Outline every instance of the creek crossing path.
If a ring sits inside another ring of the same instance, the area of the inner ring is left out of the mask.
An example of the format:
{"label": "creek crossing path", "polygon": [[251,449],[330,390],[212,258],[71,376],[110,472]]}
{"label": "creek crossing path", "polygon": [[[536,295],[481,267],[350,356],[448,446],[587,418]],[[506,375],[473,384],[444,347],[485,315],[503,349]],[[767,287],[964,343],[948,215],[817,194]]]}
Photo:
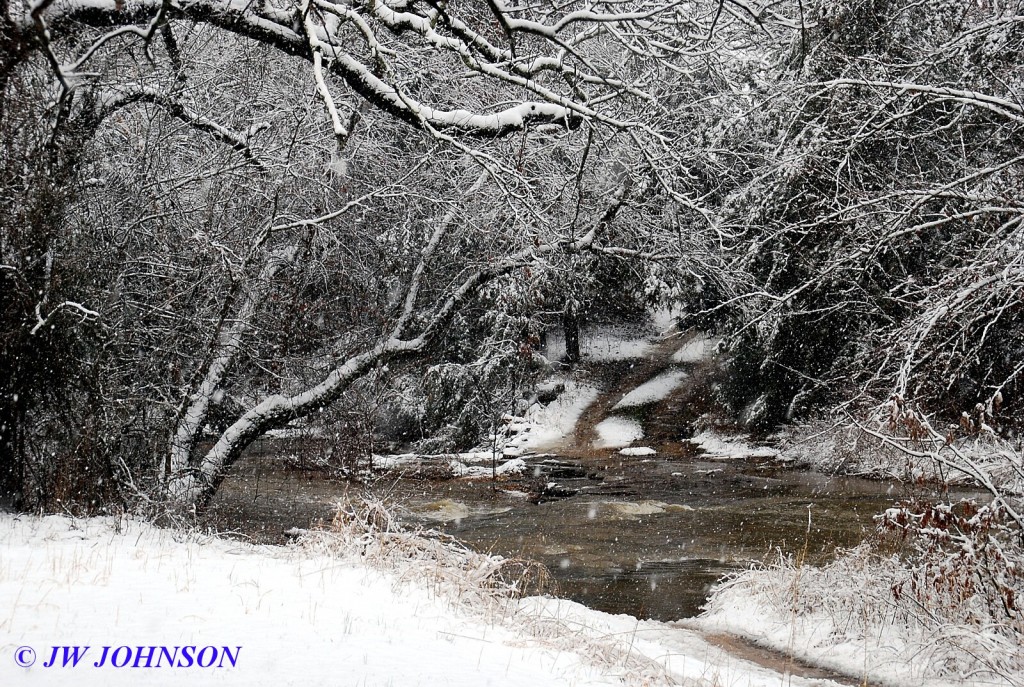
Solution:
{"label": "creek crossing path", "polygon": [[[497,490],[489,479],[412,479],[386,475],[370,486],[324,477],[322,473],[295,469],[295,460],[281,461],[282,451],[301,457],[304,447],[267,442],[238,463],[209,510],[209,523],[222,530],[233,530],[260,541],[281,541],[283,531],[331,518],[335,503],[364,489],[388,501],[412,523],[444,530],[478,550],[542,561],[557,579],[560,595],[602,611],[671,623],[681,631],[700,610],[711,587],[725,574],[774,555],[806,550],[809,563],[829,561],[836,546],[855,546],[873,529],[872,518],[894,499],[884,484],[799,470],[740,449],[710,454],[691,441],[696,421],[715,415],[713,387],[719,369],[712,357],[678,354],[699,342],[692,335],[654,342],[642,358],[589,364],[591,379],[601,390],[566,438],[536,454],[523,456],[528,469],[522,478],[508,477]],[[777,672],[856,684],[813,670],[730,637],[708,636],[704,640],[741,659],[757,663]],[[617,447],[595,448],[596,429],[611,416],[633,420],[641,426],[645,436],[633,445],[654,448],[652,455],[622,455]],[[670,393],[651,402],[616,408],[623,398],[660,375],[675,372],[686,374]],[[523,493],[553,481],[568,498],[527,499]]]}

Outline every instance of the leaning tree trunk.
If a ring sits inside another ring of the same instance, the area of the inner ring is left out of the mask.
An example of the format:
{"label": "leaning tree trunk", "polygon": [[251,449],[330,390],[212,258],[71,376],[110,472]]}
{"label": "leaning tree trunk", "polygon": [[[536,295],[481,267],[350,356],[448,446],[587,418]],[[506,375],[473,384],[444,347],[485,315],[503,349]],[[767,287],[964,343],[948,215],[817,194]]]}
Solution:
{"label": "leaning tree trunk", "polygon": [[249,286],[234,318],[223,322],[202,380],[183,406],[171,437],[168,453],[163,469],[164,482],[168,484],[191,469],[190,462],[201,432],[207,420],[212,401],[241,346],[243,338],[252,326],[258,309],[270,292],[275,277],[280,270],[295,258],[296,248],[290,247],[270,254],[260,272]]}
{"label": "leaning tree trunk", "polygon": [[[293,420],[303,418],[331,404],[355,382],[374,368],[389,361],[419,355],[445,323],[484,286],[499,277],[529,265],[555,251],[577,252],[592,249],[596,238],[604,231],[623,205],[631,184],[628,176],[605,212],[582,238],[561,239],[548,244],[533,246],[472,273],[456,286],[435,306],[424,310],[418,300],[423,278],[431,259],[451,220],[451,213],[435,230],[409,282],[402,311],[394,327],[369,350],[350,358],[330,372],[319,384],[291,396],[272,395],[246,412],[224,432],[198,465],[171,476],[167,483],[168,497],[180,505],[203,508],[216,492],[224,478],[227,470],[250,444],[269,430],[283,427]],[[415,318],[425,323],[417,336],[410,336],[406,331]],[[474,189],[487,177],[482,174]]]}
{"label": "leaning tree trunk", "polygon": [[197,466],[172,475],[167,485],[168,493],[172,500],[180,503],[202,506],[212,497],[224,479],[226,469],[236,461],[250,444],[269,430],[283,427],[293,420],[302,418],[329,405],[356,381],[376,366],[394,358],[419,353],[425,341],[420,338],[412,342],[391,339],[369,351],[351,358],[333,371],[318,385],[293,396],[275,395],[268,397],[245,413],[226,430]]}

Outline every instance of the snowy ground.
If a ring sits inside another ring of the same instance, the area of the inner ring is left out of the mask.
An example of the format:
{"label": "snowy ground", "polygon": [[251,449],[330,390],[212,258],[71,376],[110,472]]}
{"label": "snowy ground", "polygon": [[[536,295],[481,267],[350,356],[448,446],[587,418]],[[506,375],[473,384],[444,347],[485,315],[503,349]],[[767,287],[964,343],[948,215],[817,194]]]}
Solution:
{"label": "snowy ground", "polygon": [[624,395],[614,406],[612,410],[641,406],[656,403],[662,401],[674,392],[688,376],[685,372],[678,370],[668,370],[657,375]]}
{"label": "snowy ground", "polygon": [[[758,644],[849,675],[859,675],[865,684],[893,687],[948,687],[1018,686],[1024,684],[1024,650],[1012,632],[1001,632],[994,622],[983,624],[942,617],[955,603],[927,609],[912,599],[910,579],[916,575],[897,558],[873,555],[867,547],[859,547],[824,567],[800,566],[789,559],[772,566],[743,572],[720,586],[710,600],[708,613],[689,625],[742,636]],[[892,591],[896,584],[907,590],[897,601]]]}
{"label": "snowy ground", "polygon": [[572,434],[577,423],[582,414],[598,397],[599,391],[596,387],[569,379],[556,378],[555,382],[564,384],[564,391],[553,401],[546,405],[536,404],[528,410],[526,420],[528,426],[520,429],[529,429],[512,438],[509,445],[530,450],[542,449],[556,444]]}
{"label": "snowy ground", "polygon": [[[1,515],[0,524],[0,685],[137,685],[360,685],[479,687],[490,685],[541,687],[549,685],[831,685],[824,681],[793,679],[724,654],[692,632],[660,623],[604,614],[570,602],[536,596],[518,601],[486,591],[484,575],[496,559],[458,550],[439,555],[436,542],[418,545],[400,537],[387,555],[369,533],[336,547],[330,535],[310,535],[304,544],[287,547],[258,546],[157,528],[127,519],[78,520]],[[89,647],[64,668],[63,650],[57,651],[57,664],[46,668],[55,647]],[[211,667],[183,666],[185,653],[209,663],[215,649],[219,658]],[[126,667],[111,666],[113,656]],[[224,662],[224,647],[234,658]],[[411,552],[405,560],[401,545]]]}
{"label": "snowy ground", "polygon": [[640,423],[634,419],[618,416],[609,416],[593,427],[599,437],[592,444],[597,448],[618,448],[625,447],[644,436],[643,429]]}

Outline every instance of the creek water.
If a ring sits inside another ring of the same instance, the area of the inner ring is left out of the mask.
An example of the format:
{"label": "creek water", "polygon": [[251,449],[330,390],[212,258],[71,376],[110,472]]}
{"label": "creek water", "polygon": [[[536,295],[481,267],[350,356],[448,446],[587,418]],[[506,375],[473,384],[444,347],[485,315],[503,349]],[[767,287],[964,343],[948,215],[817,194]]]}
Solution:
{"label": "creek water", "polygon": [[[206,515],[211,525],[265,541],[280,541],[286,529],[330,518],[336,501],[361,492],[387,501],[410,525],[442,529],[478,550],[543,562],[558,582],[558,594],[597,609],[663,621],[696,616],[713,585],[727,573],[783,555],[801,556],[809,563],[824,563],[835,555],[836,547],[854,547],[874,532],[874,517],[902,497],[921,496],[921,489],[798,469],[771,459],[716,459],[704,454],[687,440],[700,416],[714,416],[712,387],[721,371],[713,357],[680,357],[702,339],[669,339],[646,349],[643,358],[590,364],[590,374],[603,390],[580,416],[571,435],[552,448],[560,455],[525,455],[526,473],[493,484],[487,479],[412,479],[391,473],[366,484],[335,481],[304,470],[281,468],[280,454],[292,449],[297,457],[317,452],[317,447],[289,447],[271,441],[257,447],[235,466]],[[595,426],[611,416],[631,418],[643,426],[644,443],[658,450],[654,456],[624,456],[611,449],[594,449]],[[667,371],[688,379],[665,399],[622,411],[618,404],[633,390]]]}
{"label": "creek water", "polygon": [[[803,555],[810,563],[822,563],[833,557],[836,546],[856,546],[874,531],[873,517],[906,493],[884,483],[849,477],[834,477],[762,460],[709,460],[697,454],[627,458],[607,451],[586,459],[565,460],[550,456],[529,457],[526,476],[494,485],[488,480],[419,480],[384,477],[372,484],[357,485],[293,468],[282,468],[278,462],[255,453],[238,463],[207,514],[211,524],[264,541],[282,541],[285,529],[330,519],[335,502],[361,492],[387,500],[408,524],[444,530],[480,551],[538,560],[546,565],[558,583],[558,594],[604,611],[669,621],[697,615],[710,589],[725,573],[782,555]],[[537,502],[524,497],[523,491],[554,480],[569,497]]]}
{"label": "creek water", "polygon": [[874,531],[873,517],[893,503],[895,495],[886,484],[848,477],[832,477],[755,461],[709,461],[698,458],[663,459],[602,457],[586,465],[587,475],[557,477],[559,487],[577,491],[573,497],[536,504],[501,497],[474,498],[475,486],[454,487],[440,500],[433,494],[404,494],[410,518],[437,525],[477,549],[542,561],[558,581],[560,594],[602,611],[670,621],[698,614],[711,587],[728,572],[783,555],[802,555],[810,563],[826,562],[838,547],[856,546]]}

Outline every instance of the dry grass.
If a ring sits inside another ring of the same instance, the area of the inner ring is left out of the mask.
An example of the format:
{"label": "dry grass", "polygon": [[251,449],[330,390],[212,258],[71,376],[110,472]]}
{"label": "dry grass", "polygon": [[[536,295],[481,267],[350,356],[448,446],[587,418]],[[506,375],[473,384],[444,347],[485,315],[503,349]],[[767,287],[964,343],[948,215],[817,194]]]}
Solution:
{"label": "dry grass", "polygon": [[784,628],[777,638],[747,632],[754,639],[784,650],[787,641],[797,646],[810,646],[805,658],[851,673],[850,659],[845,664],[829,659],[829,654],[863,658],[861,677],[874,685],[886,681],[884,675],[961,680],[968,684],[1024,685],[1024,635],[1018,618],[995,616],[978,591],[932,584],[925,561],[910,562],[895,555],[881,556],[866,543],[839,556],[836,561],[824,567],[802,566],[791,557],[780,557],[776,562],[734,575],[716,589],[708,605],[708,618],[727,618],[735,607],[754,609],[763,627]]}
{"label": "dry grass", "polygon": [[475,606],[490,605],[497,601],[544,593],[553,589],[554,582],[543,565],[534,561],[481,554],[470,549],[451,536],[432,530],[409,530],[400,524],[385,504],[379,500],[361,499],[347,504],[340,504],[332,521],[323,528],[306,532],[299,540],[299,545],[307,549],[342,557],[355,557],[374,568],[390,571],[401,579],[427,580],[436,593]]}

